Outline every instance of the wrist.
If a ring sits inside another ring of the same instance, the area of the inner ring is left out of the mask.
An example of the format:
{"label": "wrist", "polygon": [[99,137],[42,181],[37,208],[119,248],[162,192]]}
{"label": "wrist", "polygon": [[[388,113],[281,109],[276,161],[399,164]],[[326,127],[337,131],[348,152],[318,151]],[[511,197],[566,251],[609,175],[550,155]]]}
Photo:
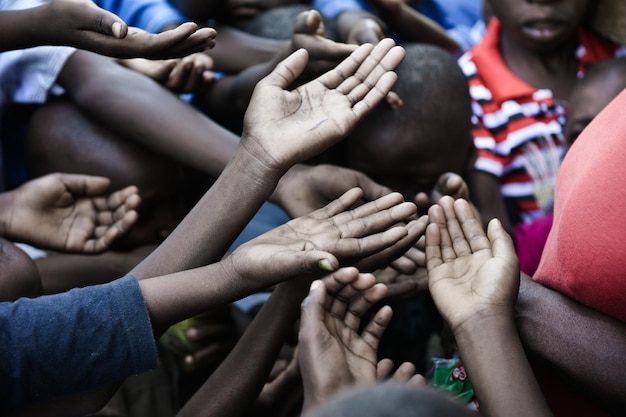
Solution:
{"label": "wrist", "polygon": [[234,158],[234,162],[239,171],[247,175],[261,186],[266,186],[271,187],[273,192],[279,181],[289,167],[285,168],[286,164],[282,164],[275,158],[264,148],[261,139],[243,132],[240,143]]}
{"label": "wrist", "polygon": [[513,312],[506,312],[490,311],[477,314],[459,324],[450,326],[458,345],[470,343],[468,341],[490,340],[494,334],[498,334],[503,329],[516,329]]}

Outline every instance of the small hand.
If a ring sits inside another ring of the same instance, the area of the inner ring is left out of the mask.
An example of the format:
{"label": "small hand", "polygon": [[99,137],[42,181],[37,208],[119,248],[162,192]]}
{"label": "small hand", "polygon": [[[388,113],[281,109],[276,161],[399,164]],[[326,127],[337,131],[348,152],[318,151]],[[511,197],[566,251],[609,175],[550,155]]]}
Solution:
{"label": "small hand", "polygon": [[393,70],[405,56],[404,50],[388,38],[375,45],[362,45],[334,69],[292,91],[285,90],[303,71],[308,61],[308,53],[304,50],[297,51],[280,63],[272,73],[257,84],[244,119],[244,127],[241,143],[246,150],[263,164],[281,174],[296,163],[309,159],[337,143],[347,135],[357,122],[361,119],[387,95],[396,79]]}
{"label": "small hand", "polygon": [[375,283],[374,277],[369,274],[360,274],[356,268],[344,268],[319,281],[315,281],[311,288],[311,292],[302,305],[301,325],[299,335],[298,359],[303,379],[304,391],[304,402],[303,411],[307,411],[316,406],[322,404],[342,390],[357,385],[373,384],[377,382],[378,370],[377,350],[381,338],[391,319],[392,311],[388,306],[381,308],[360,333],[361,317],[369,311],[372,306],[382,300],[386,293],[385,285]]}
{"label": "small hand", "polygon": [[486,236],[481,223],[468,203],[462,199],[454,200],[450,197],[443,197],[437,205],[432,206],[429,212],[430,223],[426,232],[426,253],[430,292],[440,312],[449,324],[452,332],[471,320],[496,315],[512,317],[519,284],[519,266],[512,240],[502,227],[499,221],[494,219],[489,224]]}
{"label": "small hand", "polygon": [[391,193],[391,189],[378,184],[361,172],[339,166],[323,164],[312,166],[298,164],[289,170],[281,179],[272,197],[292,218],[305,215],[326,205],[351,188],[358,187],[363,190],[363,197],[357,202],[358,206]]}
{"label": "small hand", "polygon": [[428,289],[428,275],[425,268],[418,268],[413,274],[404,274],[391,267],[387,267],[373,273],[376,278],[377,282],[385,284],[388,288],[388,298],[405,297],[409,297],[417,293]]}
{"label": "small hand", "polygon": [[325,207],[305,216],[295,219],[244,244],[232,253],[226,260],[237,276],[247,279],[252,279],[261,275],[272,277],[278,282],[304,274],[319,274],[323,271],[336,270],[341,263],[350,264],[394,245],[408,235],[408,229],[402,226],[392,227],[415,213],[415,206],[411,203],[405,203],[401,194],[393,193],[348,211],[363,195],[360,189],[355,188],[347,192],[342,196]]}
{"label": "small hand", "polygon": [[50,174],[28,182],[11,192],[13,202],[11,216],[5,226],[5,235],[13,239],[51,249],[70,252],[97,253],[106,250],[116,238],[127,232],[137,219],[136,209],[140,202],[137,188],[133,186],[107,194],[109,179],[84,175],[62,174]]}
{"label": "small hand", "polygon": [[100,8],[90,1],[80,0],[52,0],[46,6],[46,18],[55,23],[46,35],[48,41],[57,44],[75,46],[79,48],[114,57],[121,58],[141,57],[155,59],[163,59],[181,57],[210,48],[214,46],[216,33],[214,29],[208,28],[199,28],[195,23],[187,22],[173,29],[157,34],[153,34],[135,27],[128,27],[124,21],[114,14]]}
{"label": "small hand", "polygon": [[[338,42],[326,38],[324,25],[320,13],[315,10],[311,10],[300,13],[296,18],[291,44],[290,48],[292,52],[302,49],[308,50],[309,58],[309,62],[307,66],[307,71],[311,76],[316,76],[334,67],[340,62],[349,56],[356,48],[356,46]],[[372,42],[377,44],[382,38],[382,37]]]}
{"label": "small hand", "polygon": [[125,60],[121,60],[121,64],[156,81],[175,93],[180,94],[197,92],[202,88],[211,83],[214,79],[214,73],[210,71],[213,66],[213,61],[211,57],[205,53],[195,53],[186,57],[167,60],[151,60],[140,58]]}

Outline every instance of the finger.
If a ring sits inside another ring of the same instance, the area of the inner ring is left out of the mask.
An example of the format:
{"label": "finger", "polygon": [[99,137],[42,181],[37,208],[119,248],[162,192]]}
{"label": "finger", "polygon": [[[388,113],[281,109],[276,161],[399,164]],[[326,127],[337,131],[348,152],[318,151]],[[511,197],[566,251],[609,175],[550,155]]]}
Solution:
{"label": "finger", "polygon": [[424,376],[420,374],[415,374],[408,380],[407,384],[415,386],[419,386],[422,387],[426,386],[427,382]]}
{"label": "finger", "polygon": [[443,263],[443,259],[441,251],[441,240],[440,225],[433,223],[428,225],[426,232],[426,246],[425,250],[427,271],[431,271]]}
{"label": "finger", "polygon": [[[353,216],[354,219],[342,225],[337,221],[339,231],[342,237],[360,237],[380,232],[405,221],[414,214],[416,209],[413,203],[404,202],[399,204],[369,215],[361,216],[357,214]],[[406,230],[407,226],[399,226]]]}
{"label": "finger", "polygon": [[319,326],[324,326],[325,307],[327,294],[324,282],[320,280],[312,281],[309,292],[309,293],[301,303],[301,315],[300,334],[299,338],[314,337]]}
{"label": "finger", "polygon": [[393,371],[394,365],[393,361],[392,360],[388,358],[383,358],[385,359],[380,360],[377,365],[377,379],[380,380],[386,379],[391,373]]}
{"label": "finger", "polygon": [[[345,95],[352,97],[351,102],[354,103],[364,97],[367,91],[374,87],[380,77],[388,71],[393,70],[396,66],[385,67],[387,54],[394,48],[395,42],[391,39],[387,38],[379,42],[365,60],[361,64],[353,76],[349,77],[341,84],[337,88],[338,91]],[[364,87],[368,90],[363,91]]]}
{"label": "finger", "polygon": [[333,69],[318,77],[317,80],[329,89],[334,89],[336,88],[355,74],[359,67],[367,58],[374,48],[374,46],[370,44],[364,44],[359,47]]}
{"label": "finger", "polygon": [[[386,267],[395,261],[409,250],[423,234],[422,230],[422,226],[413,221],[408,223],[405,227],[407,231],[407,235],[389,247],[378,251],[377,252],[358,262],[356,266],[359,270],[367,272]],[[414,267],[408,268],[406,269],[409,270],[414,271]]]}
{"label": "finger", "polygon": [[455,200],[449,196],[444,196],[439,200],[439,205],[443,208],[447,224],[447,230],[452,241],[452,246],[457,257],[467,256],[471,255],[472,250],[468,241],[469,240],[465,233],[457,216],[455,208]]}
{"label": "finger", "polygon": [[[430,222],[438,226],[438,236],[437,240],[442,261],[445,262],[456,259],[456,254],[453,248],[451,238],[447,228],[447,220],[443,208],[439,205],[433,205],[429,210],[429,214],[428,214]],[[428,240],[428,229],[427,227],[426,240],[426,249],[429,245]],[[426,251],[427,264],[428,266],[428,251]]]}
{"label": "finger", "polygon": [[359,330],[361,321],[365,314],[369,312],[373,305],[383,300],[387,294],[387,288],[385,284],[377,283],[372,274],[366,274],[371,277],[372,286],[366,290],[356,291],[352,294],[352,298],[348,304],[348,312],[345,314],[344,323],[356,332]]}
{"label": "finger", "polygon": [[395,227],[386,231],[360,238],[342,238],[332,244],[332,248],[327,249],[337,257],[345,262],[349,261],[353,264],[371,255],[390,247],[394,245],[407,236],[408,232],[405,227]]}
{"label": "finger", "polygon": [[390,284],[387,284],[388,290],[386,298],[393,298],[407,296],[415,292],[420,289],[417,282],[413,280],[404,280]]}
{"label": "finger", "polygon": [[201,323],[188,328],[185,331],[185,335],[189,341],[203,341],[209,339],[221,339],[228,334],[229,329],[225,323]]}
{"label": "finger", "polygon": [[[86,26],[84,29],[96,31],[96,32],[112,36],[119,39],[124,38],[127,34],[128,28],[126,23],[118,16],[108,11],[98,8],[98,14],[94,17],[91,13],[85,17]],[[87,3],[90,7],[91,7],[91,3]]]}
{"label": "finger", "polygon": [[227,348],[218,343],[212,343],[184,357],[182,367],[184,371],[191,372],[207,366],[216,364],[222,360],[225,354]]}
{"label": "finger", "polygon": [[176,92],[182,92],[187,81],[191,76],[190,74],[193,68],[193,63],[188,61],[186,62],[178,62],[172,70],[167,79],[166,86],[169,89]]}
{"label": "finger", "polygon": [[488,223],[487,235],[492,244],[492,248],[494,256],[505,259],[506,262],[510,264],[517,265],[519,261],[516,255],[515,247],[512,238],[503,228],[501,222],[497,219],[493,219]]}
{"label": "finger", "polygon": [[266,85],[276,86],[285,89],[295,81],[303,72],[308,62],[308,52],[304,49],[299,49],[280,62],[272,72],[258,83],[257,88]]}
{"label": "finger", "polygon": [[[333,316],[341,320],[344,320],[346,314],[354,301],[353,298],[358,295],[357,299],[361,297],[362,292],[371,288],[376,284],[376,280],[374,276],[370,274],[357,274],[357,278],[347,285],[343,286],[340,291],[336,292],[332,298],[332,302],[329,311]],[[353,330],[358,330],[358,328]]]}
{"label": "finger", "polygon": [[458,215],[461,222],[464,234],[464,238],[473,252],[486,249],[491,250],[491,242],[487,238],[481,222],[476,216],[476,214],[468,202],[461,199],[459,199],[454,202],[454,210],[457,216]]}
{"label": "finger", "polygon": [[390,379],[390,381],[401,383],[406,383],[415,375],[416,369],[415,365],[409,362],[403,362],[394,373]]}
{"label": "finger", "polygon": [[348,222],[353,219],[360,218],[377,213],[395,206],[404,202],[404,199],[400,193],[393,192],[375,200],[359,206],[350,210],[345,210],[333,216],[333,223],[340,225]]}
{"label": "finger", "polygon": [[382,337],[392,318],[392,309],[388,306],[384,306],[378,311],[374,317],[365,327],[361,335],[363,340],[375,351],[377,351],[380,340]]}
{"label": "finger", "polygon": [[109,248],[115,239],[124,234],[137,222],[139,216],[136,211],[132,210],[124,214],[123,218],[115,222],[109,227],[102,226],[96,227],[95,234],[97,238],[92,241],[94,242],[86,241],[85,248],[91,253],[99,253]]}
{"label": "finger", "polygon": [[344,193],[338,198],[332,201],[324,207],[313,212],[309,216],[315,219],[327,219],[347,210],[357,202],[363,196],[363,191],[359,188],[352,188]]}
{"label": "finger", "polygon": [[350,286],[350,285],[359,278],[359,273],[357,269],[353,267],[348,267],[346,268],[342,268],[335,272],[323,278],[322,279],[326,287],[327,295],[325,305],[325,310],[330,312],[330,314],[342,320],[347,308],[346,304],[349,300],[349,296],[347,297],[343,294],[343,289]]}
{"label": "finger", "polygon": [[103,194],[108,188],[110,184],[110,180],[105,177],[87,175],[77,174],[55,174],[60,181],[62,181],[66,188],[73,194],[80,196],[93,196]]}
{"label": "finger", "polygon": [[352,109],[353,113],[357,118],[359,120],[377,106],[387,95],[394,85],[397,79],[396,73],[392,72],[387,72],[379,78],[374,87],[367,91],[364,97],[353,105]]}

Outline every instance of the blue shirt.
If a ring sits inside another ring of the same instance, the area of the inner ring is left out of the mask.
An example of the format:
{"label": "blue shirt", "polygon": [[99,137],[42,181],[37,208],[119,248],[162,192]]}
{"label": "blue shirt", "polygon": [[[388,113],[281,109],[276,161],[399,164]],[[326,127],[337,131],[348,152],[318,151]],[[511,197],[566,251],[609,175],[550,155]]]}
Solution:
{"label": "blue shirt", "polygon": [[158,356],[149,316],[138,283],[131,275],[106,284],[75,289],[64,293],[33,298],[22,298],[14,302],[0,302],[0,413],[21,408],[25,405],[99,387],[154,368],[158,366]]}
{"label": "blue shirt", "polygon": [[[422,14],[441,25],[456,42],[465,50],[479,42],[484,32],[484,24],[482,18],[482,0],[424,0],[412,2],[413,7]],[[371,11],[363,0],[313,0],[312,7],[328,18],[333,19],[345,11],[364,10]]]}
{"label": "blue shirt", "polygon": [[125,21],[130,26],[137,27],[152,33],[156,33],[161,32],[167,25],[177,25],[189,20],[179,11],[166,0],[93,0],[98,6],[117,15]]}

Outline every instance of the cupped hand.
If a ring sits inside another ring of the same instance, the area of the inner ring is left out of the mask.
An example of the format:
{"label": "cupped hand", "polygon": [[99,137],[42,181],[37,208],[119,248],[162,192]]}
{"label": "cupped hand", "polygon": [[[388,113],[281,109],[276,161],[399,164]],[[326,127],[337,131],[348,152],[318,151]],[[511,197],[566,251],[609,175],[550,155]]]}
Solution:
{"label": "cupped hand", "polygon": [[512,239],[504,230],[498,220],[490,221],[486,235],[479,219],[468,202],[461,199],[455,200],[451,197],[443,197],[437,205],[432,206],[429,212],[430,223],[426,232],[426,257],[430,292],[440,312],[449,324],[453,332],[471,320],[496,315],[512,317],[519,286],[519,265]]}
{"label": "cupped hand", "polygon": [[108,193],[109,180],[107,178],[73,174],[50,174],[28,182],[11,192],[12,208],[10,219],[5,223],[5,235],[13,239],[45,248],[69,252],[96,253],[106,250],[116,238],[128,231],[137,220],[138,216],[135,210],[140,203],[137,187],[131,186],[115,192]]}

